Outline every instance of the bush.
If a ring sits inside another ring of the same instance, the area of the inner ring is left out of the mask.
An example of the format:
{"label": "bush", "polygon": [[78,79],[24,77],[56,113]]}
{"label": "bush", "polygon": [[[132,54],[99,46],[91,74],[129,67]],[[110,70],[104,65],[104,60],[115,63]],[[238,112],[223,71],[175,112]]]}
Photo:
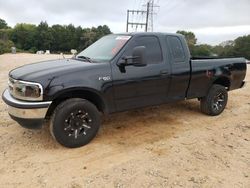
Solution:
{"label": "bush", "polygon": [[14,45],[14,43],[12,41],[8,40],[4,41],[6,40],[0,40],[0,54],[6,53],[10,53],[11,51],[11,47],[15,46]]}
{"label": "bush", "polygon": [[36,47],[33,47],[29,49],[29,52],[32,53],[36,53],[38,51]]}

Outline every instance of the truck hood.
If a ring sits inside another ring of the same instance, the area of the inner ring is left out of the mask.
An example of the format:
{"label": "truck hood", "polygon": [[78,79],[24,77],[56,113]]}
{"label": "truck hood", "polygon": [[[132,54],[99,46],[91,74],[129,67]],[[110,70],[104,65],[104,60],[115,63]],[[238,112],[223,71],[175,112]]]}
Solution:
{"label": "truck hood", "polygon": [[82,70],[87,70],[97,66],[100,64],[104,64],[102,63],[95,63],[85,62],[81,60],[71,59],[62,59],[58,60],[55,60],[40,62],[22,66],[17,68],[13,70],[9,73],[9,76],[15,79],[20,80],[29,81],[33,81],[38,82],[36,81],[42,80],[46,77],[52,77],[60,75],[60,76],[72,72]]}

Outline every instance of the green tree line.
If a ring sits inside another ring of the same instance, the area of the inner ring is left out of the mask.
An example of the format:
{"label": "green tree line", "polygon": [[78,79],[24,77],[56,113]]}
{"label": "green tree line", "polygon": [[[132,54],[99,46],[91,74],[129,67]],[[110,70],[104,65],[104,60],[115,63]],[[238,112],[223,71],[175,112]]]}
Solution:
{"label": "green tree line", "polygon": [[213,46],[205,44],[197,44],[197,40],[195,35],[193,32],[183,31],[177,31],[177,33],[184,35],[187,41],[190,51],[190,52],[193,57],[200,56],[208,56],[229,57],[244,57],[248,59],[250,59],[250,35],[243,36],[239,37],[233,41],[226,41],[222,43],[219,45]]}
{"label": "green tree line", "polygon": [[42,22],[38,25],[28,24],[24,23],[16,24],[14,28],[9,27],[7,23],[4,20],[0,19],[0,54],[10,52],[10,47],[14,46],[19,50],[24,51],[35,52],[39,50],[49,50],[52,52],[70,52],[71,49],[82,50],[103,36],[112,33],[107,25],[89,28],[83,28],[80,26],[76,27],[72,24],[66,25],[55,25],[49,26],[46,22]]}
{"label": "green tree line", "polygon": [[[61,52],[68,52],[72,49],[76,49],[77,51],[81,51],[94,42],[103,36],[112,33],[107,25],[89,28],[83,28],[80,26],[76,27],[72,24],[66,25],[60,25],[58,24],[50,26],[45,22],[42,22],[38,25],[28,24],[24,23],[16,24],[13,28],[9,27],[5,20],[0,19],[0,54],[10,52],[10,48],[14,46],[21,51],[28,51],[33,53],[39,50],[49,50],[54,53]],[[250,35],[243,36],[239,37],[233,41],[227,41],[219,45],[213,46],[205,44],[197,44],[197,38],[193,32],[185,31],[177,31],[177,33],[183,34],[187,41],[192,56],[209,56],[232,57],[244,57],[250,60]]]}

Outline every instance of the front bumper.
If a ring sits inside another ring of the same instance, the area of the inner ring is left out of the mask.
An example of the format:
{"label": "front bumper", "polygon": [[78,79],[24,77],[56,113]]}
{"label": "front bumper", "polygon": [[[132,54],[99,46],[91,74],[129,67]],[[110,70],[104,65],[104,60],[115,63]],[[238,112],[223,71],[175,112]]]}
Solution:
{"label": "front bumper", "polygon": [[22,126],[26,128],[40,128],[42,125],[49,107],[52,102],[52,101],[41,102],[25,101],[18,100],[12,97],[10,94],[8,89],[7,89],[3,92],[2,97],[3,101],[8,105],[8,112],[12,119],[16,121]]}

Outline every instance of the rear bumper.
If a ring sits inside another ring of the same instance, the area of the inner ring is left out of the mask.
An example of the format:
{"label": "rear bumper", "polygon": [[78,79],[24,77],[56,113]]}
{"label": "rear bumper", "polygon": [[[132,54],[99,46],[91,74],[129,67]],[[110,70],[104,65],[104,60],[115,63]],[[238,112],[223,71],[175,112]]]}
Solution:
{"label": "rear bumper", "polygon": [[24,101],[18,100],[12,97],[9,92],[7,88],[3,93],[2,96],[3,101],[8,105],[8,112],[11,118],[16,121],[22,126],[26,128],[40,128],[42,125],[49,107],[52,102],[50,101],[42,102],[38,102]]}

